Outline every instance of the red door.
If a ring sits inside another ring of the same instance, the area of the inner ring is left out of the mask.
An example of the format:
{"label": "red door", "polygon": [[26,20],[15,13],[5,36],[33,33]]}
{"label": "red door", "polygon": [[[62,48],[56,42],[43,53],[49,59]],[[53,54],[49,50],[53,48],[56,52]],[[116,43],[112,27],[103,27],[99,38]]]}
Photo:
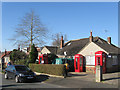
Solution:
{"label": "red door", "polygon": [[102,73],[104,73],[106,72],[106,55],[103,51],[99,51],[95,53],[95,66],[99,65],[102,66],[102,70],[103,68]]}
{"label": "red door", "polygon": [[43,58],[43,55],[40,55],[39,58],[39,64],[42,64],[43,60],[42,62]]}
{"label": "red door", "polygon": [[83,72],[83,56],[79,54],[76,54],[74,60],[74,64],[75,72]]}

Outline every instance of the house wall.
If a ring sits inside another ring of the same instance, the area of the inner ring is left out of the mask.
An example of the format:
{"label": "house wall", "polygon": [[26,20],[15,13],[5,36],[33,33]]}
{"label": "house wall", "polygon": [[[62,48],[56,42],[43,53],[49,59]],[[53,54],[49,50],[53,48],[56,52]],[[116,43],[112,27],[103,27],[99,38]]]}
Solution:
{"label": "house wall", "polygon": [[44,47],[41,52],[43,54],[52,53],[45,47]]}
{"label": "house wall", "polygon": [[65,56],[63,55],[56,55],[60,58],[65,58]]}
{"label": "house wall", "polygon": [[[108,57],[106,61],[106,72],[113,72],[118,71],[118,56],[116,55],[108,55]],[[114,58],[115,57],[117,58]]]}
{"label": "house wall", "polygon": [[0,57],[0,63],[1,65],[2,60]]}
{"label": "house wall", "polygon": [[95,55],[95,52],[100,51],[102,51],[108,54],[108,52],[107,52],[103,49],[101,48],[93,42],[90,43],[86,46],[84,46],[86,47],[82,49],[78,54],[82,54],[84,56],[90,56],[93,55],[91,56]]}
{"label": "house wall", "polygon": [[9,61],[10,63],[10,57],[5,56],[4,58],[4,62],[6,66]]}
{"label": "house wall", "polygon": [[38,52],[38,58],[39,60],[39,55],[42,54],[47,54],[52,53],[45,47],[40,51],[42,52]]}
{"label": "house wall", "polygon": [[[95,44],[94,42],[91,42],[81,50],[78,54],[82,54],[85,57],[85,60],[87,62],[91,60],[92,62],[91,62],[91,65],[90,64],[88,65],[86,64],[86,72],[92,72],[93,73],[95,72],[95,52],[97,52],[97,51],[102,51],[104,52],[107,53],[104,49],[100,48],[98,45]],[[89,58],[90,60],[88,60]],[[90,57],[88,58],[88,57]],[[87,59],[87,60],[86,60]]]}

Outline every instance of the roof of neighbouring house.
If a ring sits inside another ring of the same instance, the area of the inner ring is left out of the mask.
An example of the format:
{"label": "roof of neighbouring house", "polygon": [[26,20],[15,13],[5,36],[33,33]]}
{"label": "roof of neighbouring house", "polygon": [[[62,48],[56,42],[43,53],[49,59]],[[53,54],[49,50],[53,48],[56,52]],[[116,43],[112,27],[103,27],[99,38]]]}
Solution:
{"label": "roof of neighbouring house", "polygon": [[6,56],[9,56],[12,51],[6,51],[6,53],[4,52],[1,56],[0,58],[2,58]]}
{"label": "roof of neighbouring house", "polygon": [[51,53],[56,54],[57,52],[58,47],[56,46],[45,46]]}
{"label": "roof of neighbouring house", "polygon": [[[68,56],[72,56],[76,54],[84,47],[88,44],[89,44],[89,38],[82,38],[84,39],[71,40],[64,44],[64,46],[61,50],[60,47],[57,52],[58,55],[64,55],[65,50],[66,51]],[[119,48],[112,44],[110,44],[106,41],[99,37],[93,37],[93,42],[103,49],[109,53],[111,53],[118,54],[118,50]]]}

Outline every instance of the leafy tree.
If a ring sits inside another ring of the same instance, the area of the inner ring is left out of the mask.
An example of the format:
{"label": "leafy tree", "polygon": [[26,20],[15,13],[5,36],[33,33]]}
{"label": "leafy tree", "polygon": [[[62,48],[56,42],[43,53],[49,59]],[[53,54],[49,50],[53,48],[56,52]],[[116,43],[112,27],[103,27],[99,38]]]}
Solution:
{"label": "leafy tree", "polygon": [[21,20],[21,22],[17,25],[16,29],[15,33],[16,32],[15,36],[13,37],[14,38],[9,40],[15,41],[14,45],[18,44],[19,45],[23,48],[24,47],[31,45],[34,43],[34,44],[39,46],[40,44],[40,46],[44,44],[46,40],[44,40],[48,37],[46,37],[48,33],[48,31],[46,27],[44,27],[46,26],[42,24],[38,15],[35,14],[33,10],[31,10],[31,12],[25,14],[25,15]]}
{"label": "leafy tree", "polygon": [[10,60],[14,63],[18,61],[27,59],[29,57],[26,55],[27,54],[23,52],[15,49],[11,52],[10,56]]}
{"label": "leafy tree", "polygon": [[35,63],[35,62],[38,57],[38,52],[34,44],[31,46],[31,50],[29,56],[30,54],[30,63]]}

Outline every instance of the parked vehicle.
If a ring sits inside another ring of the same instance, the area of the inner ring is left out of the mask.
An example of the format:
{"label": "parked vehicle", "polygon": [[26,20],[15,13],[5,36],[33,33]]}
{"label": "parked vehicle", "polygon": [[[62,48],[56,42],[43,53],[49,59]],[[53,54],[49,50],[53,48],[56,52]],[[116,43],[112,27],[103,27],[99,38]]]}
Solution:
{"label": "parked vehicle", "polygon": [[15,79],[16,83],[21,82],[25,82],[27,80],[35,80],[36,78],[36,74],[33,72],[27,67],[23,65],[9,65],[5,70],[5,75],[4,73],[5,79],[6,79],[10,78]]}

